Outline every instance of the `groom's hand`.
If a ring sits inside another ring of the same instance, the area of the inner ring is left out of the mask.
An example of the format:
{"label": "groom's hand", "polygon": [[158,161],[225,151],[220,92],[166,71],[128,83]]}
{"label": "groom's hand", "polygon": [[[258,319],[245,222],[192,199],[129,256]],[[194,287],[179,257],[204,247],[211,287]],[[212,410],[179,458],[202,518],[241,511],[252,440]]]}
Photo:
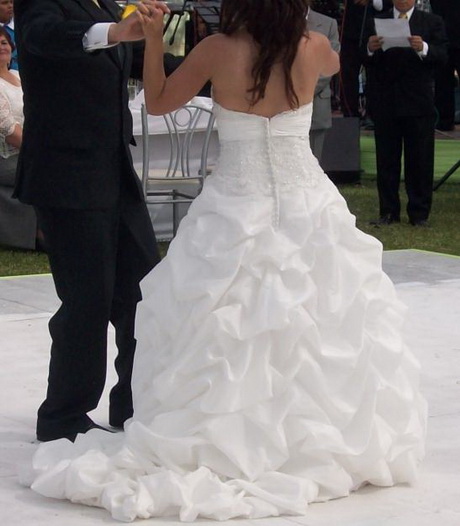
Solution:
{"label": "groom's hand", "polygon": [[165,2],[154,0],[142,0],[138,5],[138,14],[141,21],[146,38],[153,36],[153,37],[163,35],[164,15],[170,13],[170,9]]}
{"label": "groom's hand", "polygon": [[136,11],[135,11],[119,22],[111,25],[108,34],[108,44],[115,44],[121,42],[126,42],[140,40],[144,38],[143,28],[138,15]]}
{"label": "groom's hand", "polygon": [[141,14],[154,17],[154,16],[166,14],[170,13],[170,9],[165,2],[156,0],[141,0],[138,6],[139,11]]}

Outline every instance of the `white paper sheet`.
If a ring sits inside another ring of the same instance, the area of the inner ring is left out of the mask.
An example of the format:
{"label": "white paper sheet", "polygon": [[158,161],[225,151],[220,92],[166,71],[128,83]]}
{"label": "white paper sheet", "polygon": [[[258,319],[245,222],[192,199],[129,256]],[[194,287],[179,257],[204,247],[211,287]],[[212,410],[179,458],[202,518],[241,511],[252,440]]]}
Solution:
{"label": "white paper sheet", "polygon": [[405,19],[377,19],[376,17],[375,22],[376,34],[381,37],[383,37],[382,49],[385,51],[390,48],[395,47],[411,47],[408,39],[411,35],[409,24],[409,20]]}

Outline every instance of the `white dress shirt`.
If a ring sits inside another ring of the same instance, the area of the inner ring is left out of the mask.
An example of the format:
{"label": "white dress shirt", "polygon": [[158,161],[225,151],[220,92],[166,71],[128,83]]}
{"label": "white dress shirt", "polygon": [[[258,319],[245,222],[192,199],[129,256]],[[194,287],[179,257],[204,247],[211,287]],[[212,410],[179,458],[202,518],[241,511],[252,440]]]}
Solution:
{"label": "white dress shirt", "polygon": [[118,44],[108,44],[108,34],[110,26],[115,22],[100,22],[102,23],[97,23],[90,27],[86,33],[83,38],[83,46],[86,51],[90,52],[94,50],[112,47]]}
{"label": "white dress shirt", "polygon": [[[425,57],[428,53],[429,45],[425,42],[423,42],[423,47],[422,51],[418,52],[417,52],[420,57]],[[398,19],[401,13],[394,7],[393,10],[393,18]],[[410,22],[410,19],[414,11],[415,7],[413,7],[408,11],[406,12],[407,18]]]}

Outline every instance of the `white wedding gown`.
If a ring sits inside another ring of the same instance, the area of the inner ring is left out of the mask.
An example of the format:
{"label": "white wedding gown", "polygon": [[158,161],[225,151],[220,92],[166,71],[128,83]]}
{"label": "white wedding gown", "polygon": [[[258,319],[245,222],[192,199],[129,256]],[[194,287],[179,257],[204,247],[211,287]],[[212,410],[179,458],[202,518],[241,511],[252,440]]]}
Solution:
{"label": "white wedding gown", "polygon": [[386,486],[413,480],[424,449],[426,405],[418,390],[419,365],[402,341],[401,330],[405,309],[397,299],[393,285],[381,268],[381,243],[358,230],[343,198],[320,168],[309,147],[308,132],[311,116],[311,104],[269,118],[227,110],[215,104],[221,147],[219,163],[207,179],[202,194],[193,202],[165,259],[142,281],[143,300],[139,306],[136,332],[138,345],[133,376],[135,414],[122,435],[96,431],[78,436],[74,445],[65,439],[41,445],[35,455],[33,489],[44,495],[107,508],[115,518],[123,521],[160,516],[177,516],[186,522],[201,517],[223,520],[234,517],[254,518],[284,514],[305,514],[309,503],[345,496],[365,483]]}

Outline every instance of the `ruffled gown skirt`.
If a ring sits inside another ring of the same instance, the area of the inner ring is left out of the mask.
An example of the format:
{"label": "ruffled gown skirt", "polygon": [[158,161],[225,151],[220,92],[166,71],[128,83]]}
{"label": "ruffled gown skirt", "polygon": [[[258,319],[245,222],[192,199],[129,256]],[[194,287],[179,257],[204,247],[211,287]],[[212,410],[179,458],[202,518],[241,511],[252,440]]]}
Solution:
{"label": "ruffled gown skirt", "polygon": [[[35,456],[33,489],[43,494],[107,508],[115,518],[125,521],[156,516],[178,516],[186,522],[199,516],[221,520],[236,517],[256,518],[284,514],[306,514],[308,503],[342,497],[366,483],[383,486],[413,481],[424,449],[426,405],[418,390],[419,365],[401,338],[405,311],[388,277],[381,271],[381,243],[358,230],[340,194],[308,152],[308,176],[299,185],[295,175],[284,177],[273,171],[266,185],[257,176],[271,170],[260,163],[243,179],[233,172],[248,174],[243,155],[223,141],[221,161],[184,219],[166,257],[142,282],[143,299],[139,306],[136,333],[138,341],[133,377],[134,417],[125,427],[124,436],[95,431],[79,436],[75,444],[63,440],[41,445]],[[255,120],[218,107],[224,130],[228,120]],[[269,147],[270,167],[287,155],[282,148]],[[275,122],[266,120],[262,126],[276,136]]]}

